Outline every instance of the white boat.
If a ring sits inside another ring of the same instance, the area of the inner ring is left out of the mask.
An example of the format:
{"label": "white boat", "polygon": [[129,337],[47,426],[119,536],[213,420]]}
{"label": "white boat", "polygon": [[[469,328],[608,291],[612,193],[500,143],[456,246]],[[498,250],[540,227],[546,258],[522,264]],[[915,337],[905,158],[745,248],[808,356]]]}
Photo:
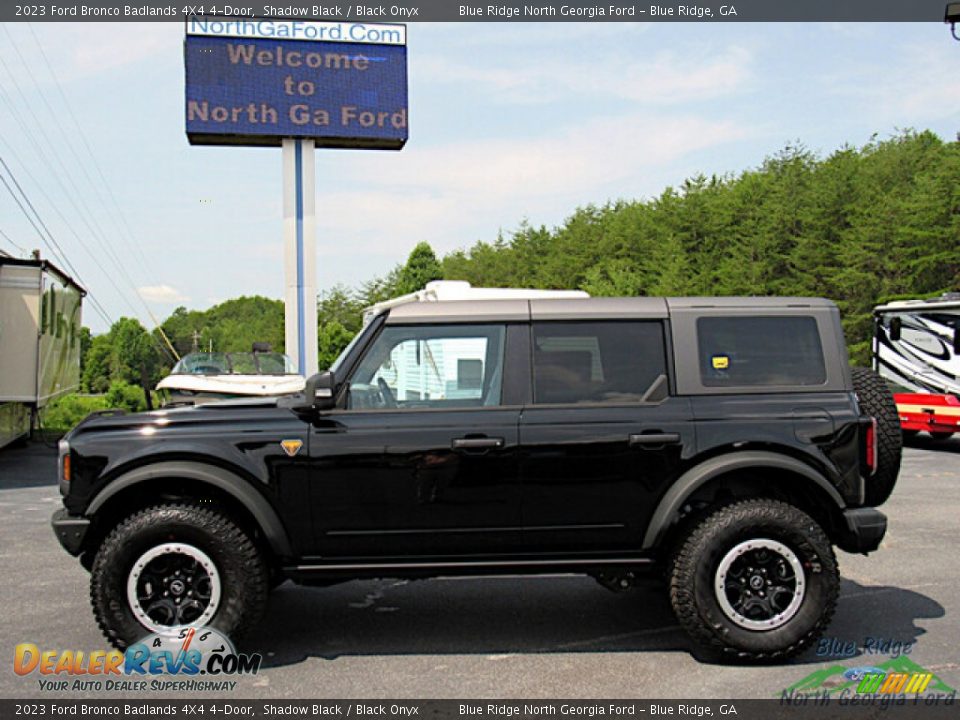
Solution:
{"label": "white boat", "polygon": [[165,404],[196,404],[233,398],[287,395],[302,391],[305,381],[303,376],[295,372],[292,360],[284,354],[260,349],[257,343],[252,352],[194,352],[184,356],[174,367],[170,374],[157,385],[157,389],[166,397]]}

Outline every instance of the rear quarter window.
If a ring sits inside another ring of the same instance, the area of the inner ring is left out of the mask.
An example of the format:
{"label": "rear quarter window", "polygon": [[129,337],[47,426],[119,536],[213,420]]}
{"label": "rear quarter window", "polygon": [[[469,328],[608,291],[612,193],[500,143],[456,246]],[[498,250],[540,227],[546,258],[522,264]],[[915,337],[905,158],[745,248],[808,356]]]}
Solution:
{"label": "rear quarter window", "polygon": [[826,369],[818,326],[815,318],[807,316],[791,316],[751,317],[702,317],[697,320],[697,334],[700,372],[702,384],[706,387],[800,386],[815,386],[826,384]]}

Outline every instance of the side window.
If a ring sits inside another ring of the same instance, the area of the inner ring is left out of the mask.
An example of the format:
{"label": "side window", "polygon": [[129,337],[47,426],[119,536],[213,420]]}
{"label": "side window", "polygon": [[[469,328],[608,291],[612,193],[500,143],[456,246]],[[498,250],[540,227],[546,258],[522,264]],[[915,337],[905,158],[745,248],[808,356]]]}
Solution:
{"label": "side window", "polygon": [[505,330],[504,325],[448,325],[444,326],[389,326],[384,329],[360,362],[350,382],[348,407],[354,409],[389,408],[449,408],[494,406],[500,404]]}
{"label": "side window", "polygon": [[652,321],[609,321],[605,322],[540,322],[533,325],[534,404],[581,403],[615,403],[640,401],[666,371],[662,323]]}
{"label": "side window", "polygon": [[703,385],[707,387],[804,386],[821,385],[826,382],[826,372],[819,332],[815,318],[807,316],[755,317],[702,317],[697,320],[697,325],[700,371]]}

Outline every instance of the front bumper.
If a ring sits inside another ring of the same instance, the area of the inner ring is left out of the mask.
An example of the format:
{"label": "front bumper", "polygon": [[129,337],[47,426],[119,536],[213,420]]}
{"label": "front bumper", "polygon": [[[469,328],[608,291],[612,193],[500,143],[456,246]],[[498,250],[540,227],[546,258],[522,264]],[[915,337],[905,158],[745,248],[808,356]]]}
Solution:
{"label": "front bumper", "polygon": [[91,524],[89,519],[79,516],[70,515],[66,509],[62,508],[54,512],[51,520],[51,524],[59,542],[67,552],[74,556],[78,556],[82,549],[83,543]]}
{"label": "front bumper", "polygon": [[841,531],[837,544],[842,550],[853,553],[868,553],[877,549],[885,535],[887,524],[887,519],[885,515],[874,508],[858,508],[845,510],[843,514],[846,527]]}

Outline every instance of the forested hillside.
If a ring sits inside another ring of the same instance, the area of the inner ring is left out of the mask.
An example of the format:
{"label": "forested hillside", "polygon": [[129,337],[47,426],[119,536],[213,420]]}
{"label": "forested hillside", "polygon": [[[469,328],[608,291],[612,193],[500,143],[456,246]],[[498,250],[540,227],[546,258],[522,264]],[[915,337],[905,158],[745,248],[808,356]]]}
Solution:
{"label": "forested hillside", "polygon": [[857,362],[867,362],[871,310],[878,302],[898,297],[929,296],[960,287],[960,142],[944,143],[934,133],[907,133],[859,148],[845,147],[822,159],[802,147],[787,147],[758,167],[735,176],[696,176],[650,200],[615,202],[605,206],[580,208],[555,230],[525,226],[509,237],[479,244],[443,258],[443,277],[468,280],[475,285],[582,288],[595,295],[811,295],[829,297],[840,304],[852,354]]}
{"label": "forested hillside", "polygon": [[[355,289],[336,287],[321,295],[318,322],[321,367],[331,362],[360,326],[361,308],[384,298],[416,290],[432,279],[465,279],[476,285],[548,288],[582,288],[594,295],[811,295],[829,297],[840,305],[853,359],[862,364],[868,361],[871,307],[895,297],[931,296],[960,288],[960,142],[945,142],[930,132],[905,132],[888,140],[842,148],[823,158],[798,146],[788,146],[755,168],[737,175],[693,177],[651,199],[619,201],[577,209],[561,226],[552,229],[521,224],[517,231],[437,259],[425,242],[414,248],[406,264]],[[283,350],[283,313],[281,301],[258,297],[233,299],[203,312],[178,308],[162,325],[179,353],[212,346],[216,350],[248,350],[254,341],[269,341],[275,349]],[[84,387],[101,393],[113,381],[137,382],[143,366],[154,381],[170,370],[170,359],[156,330],[152,339],[135,320],[121,319],[110,332],[85,342]]]}

